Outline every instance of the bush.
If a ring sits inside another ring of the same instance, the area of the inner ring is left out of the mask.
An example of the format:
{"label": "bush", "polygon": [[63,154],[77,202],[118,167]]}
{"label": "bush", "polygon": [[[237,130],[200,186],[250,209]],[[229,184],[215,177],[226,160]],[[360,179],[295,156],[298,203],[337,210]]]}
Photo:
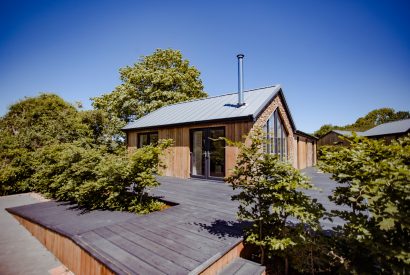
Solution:
{"label": "bush", "polygon": [[410,136],[404,137],[387,145],[383,140],[372,140],[362,137],[354,136],[349,147],[341,147],[336,151],[330,151],[323,155],[319,167],[324,171],[332,174],[332,178],[342,184],[336,188],[330,199],[339,205],[349,206],[350,210],[342,211],[334,211],[333,214],[342,217],[347,223],[342,229],[343,245],[349,248],[338,251],[350,262],[350,270],[354,272],[381,273],[406,273],[410,266],[410,222],[409,218],[410,208]]}
{"label": "bush", "polygon": [[260,128],[250,135],[251,143],[250,147],[240,143],[227,142],[241,148],[237,163],[231,176],[226,179],[236,189],[240,189],[240,193],[231,198],[240,202],[238,214],[240,219],[253,222],[252,226],[247,229],[245,241],[260,248],[260,260],[263,265],[266,257],[279,257],[284,260],[286,272],[292,247],[299,246],[308,243],[315,233],[320,228],[319,221],[323,214],[324,209],[321,205],[304,194],[300,189],[308,189],[312,187],[307,178],[294,168],[289,163],[280,161],[277,155],[263,153],[263,145],[265,141]]}
{"label": "bush", "polygon": [[158,171],[162,151],[170,145],[170,141],[163,140],[156,146],[146,146],[129,154],[125,151],[118,154],[111,153],[103,149],[74,143],[64,144],[56,144],[42,148],[36,151],[33,164],[36,168],[30,180],[35,190],[47,196],[58,200],[71,201],[89,209],[105,209],[127,211],[139,213],[147,213],[160,208],[162,204],[148,196],[147,189],[159,185],[154,176]]}

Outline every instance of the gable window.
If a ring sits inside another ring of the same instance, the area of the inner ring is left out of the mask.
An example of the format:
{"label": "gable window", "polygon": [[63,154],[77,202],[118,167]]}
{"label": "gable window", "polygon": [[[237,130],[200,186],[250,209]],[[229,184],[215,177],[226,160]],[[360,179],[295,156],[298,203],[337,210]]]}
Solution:
{"label": "gable window", "polygon": [[288,151],[288,147],[287,140],[288,135],[278,112],[277,108],[268,120],[266,124],[263,128],[264,131],[267,135],[268,142],[265,146],[264,151],[270,154],[278,154],[282,161],[287,160]]}
{"label": "gable window", "polygon": [[156,144],[158,141],[158,132],[151,132],[147,133],[142,133],[138,134],[138,148],[140,148],[144,146],[152,144]]}

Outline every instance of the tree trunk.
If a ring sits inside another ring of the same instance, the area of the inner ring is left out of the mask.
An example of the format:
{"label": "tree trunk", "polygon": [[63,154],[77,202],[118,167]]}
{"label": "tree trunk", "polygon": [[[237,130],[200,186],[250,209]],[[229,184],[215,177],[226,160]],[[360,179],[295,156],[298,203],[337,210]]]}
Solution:
{"label": "tree trunk", "polygon": [[288,257],[285,257],[285,275],[288,275]]}
{"label": "tree trunk", "polygon": [[[265,253],[263,245],[260,245],[261,257],[261,265],[264,265],[265,259]],[[259,241],[262,241],[262,222],[263,221],[259,220]]]}

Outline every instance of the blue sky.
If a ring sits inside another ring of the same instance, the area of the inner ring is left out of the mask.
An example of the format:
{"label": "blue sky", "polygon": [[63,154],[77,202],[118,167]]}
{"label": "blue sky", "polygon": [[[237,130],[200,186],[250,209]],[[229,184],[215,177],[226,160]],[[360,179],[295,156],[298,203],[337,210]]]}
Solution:
{"label": "blue sky", "polygon": [[249,89],[280,83],[283,89],[297,127],[303,131],[312,132],[325,123],[342,125],[354,122],[357,118],[376,108],[389,107],[406,111],[410,111],[410,1],[351,0],[261,1],[120,1],[108,0],[90,1],[56,0],[16,1],[3,0],[0,4],[0,115],[7,113],[7,107],[25,96],[34,96],[41,92],[55,92],[70,102],[81,101],[85,108],[91,108],[89,97],[97,96],[111,91],[120,83],[118,69],[136,62],[140,56],[150,54],[157,48],[171,48],[181,50],[185,58],[201,71],[201,78],[209,95],[215,95],[237,91],[237,53],[244,53],[245,88]]}

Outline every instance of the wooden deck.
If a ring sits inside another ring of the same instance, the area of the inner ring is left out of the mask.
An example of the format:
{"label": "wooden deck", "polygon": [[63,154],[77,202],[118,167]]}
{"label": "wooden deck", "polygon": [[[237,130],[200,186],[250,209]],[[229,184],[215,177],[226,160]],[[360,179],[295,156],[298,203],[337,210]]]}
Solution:
{"label": "wooden deck", "polygon": [[[67,257],[62,246],[55,247],[47,240],[49,235],[54,241],[60,234],[63,246],[65,242],[72,251],[77,251],[76,244],[81,250],[81,260],[88,264],[78,267],[80,271],[94,266],[94,270],[102,270],[108,274],[112,272],[121,274],[214,274],[239,255],[242,248],[242,231],[246,224],[238,222],[236,218],[238,203],[230,200],[234,192],[231,187],[222,182],[217,182],[191,179],[187,180],[168,177],[159,177],[160,187],[150,191],[152,195],[177,205],[162,211],[140,216],[129,213],[114,211],[96,211],[86,212],[67,203],[53,201],[6,209],[14,215],[28,228],[34,228],[34,235],[40,235],[40,239],[50,250]],[[329,175],[319,173],[313,168],[302,171],[311,177],[314,184],[323,190],[305,191],[311,196],[318,199],[328,210],[340,208],[327,200],[336,182],[329,180]],[[322,221],[322,225],[326,230],[335,225],[341,225],[344,221]],[[74,266],[79,266],[78,261],[74,261]],[[96,263],[102,263],[101,267]]]}
{"label": "wooden deck", "polygon": [[232,202],[230,198],[233,192],[231,187],[221,182],[216,182],[196,180],[184,180],[166,177],[160,177],[161,187],[151,191],[151,194],[167,201],[178,204],[163,211],[141,216],[128,213],[107,211],[97,211],[85,212],[74,205],[54,201],[7,209],[13,214],[65,237],[72,241],[98,261],[115,273],[124,274],[198,274],[204,271],[217,260],[240,244],[242,240],[242,229],[244,224],[236,221],[237,202]]}

